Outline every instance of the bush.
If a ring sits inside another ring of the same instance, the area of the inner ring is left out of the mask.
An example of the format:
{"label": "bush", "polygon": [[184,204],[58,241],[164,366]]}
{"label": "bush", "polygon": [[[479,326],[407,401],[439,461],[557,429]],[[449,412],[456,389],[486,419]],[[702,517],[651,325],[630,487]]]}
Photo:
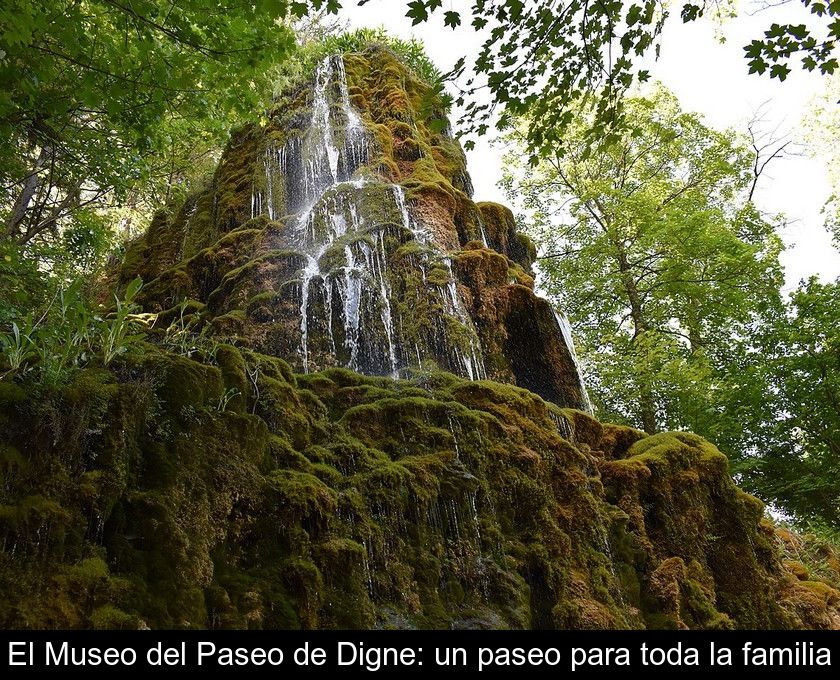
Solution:
{"label": "bush", "polygon": [[58,289],[52,299],[39,314],[29,313],[15,317],[6,324],[6,331],[0,325],[0,380],[19,378],[32,373],[40,383],[53,385],[65,382],[71,373],[98,360],[106,367],[143,336],[136,332],[146,319],[136,314],[137,306],[134,301],[143,283],[139,278],[129,284],[122,299],[115,297],[115,307],[109,314],[101,315],[95,313],[83,294],[83,282],[79,279],[67,286]]}
{"label": "bush", "polygon": [[327,37],[319,46],[321,55],[328,54],[355,52],[361,52],[373,45],[383,46],[395,53],[416,76],[432,87],[439,87],[445,77],[426,53],[422,41],[413,38],[406,40],[389,35],[383,27],[377,28],[362,28]]}

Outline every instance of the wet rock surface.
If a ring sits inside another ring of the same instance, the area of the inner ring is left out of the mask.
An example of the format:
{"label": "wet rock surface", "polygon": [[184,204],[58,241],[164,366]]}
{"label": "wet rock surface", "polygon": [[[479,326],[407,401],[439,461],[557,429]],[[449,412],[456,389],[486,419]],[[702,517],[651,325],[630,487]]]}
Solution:
{"label": "wet rock surface", "polygon": [[463,150],[446,132],[434,132],[432,122],[446,117],[432,106],[429,90],[385,50],[327,58],[319,64],[310,86],[279,101],[267,128],[248,128],[235,134],[211,185],[201,196],[191,197],[175,217],[158,216],[150,232],[129,253],[122,271],[123,282],[138,274],[155,277],[144,292],[148,311],[164,311],[188,297],[206,305],[198,316],[221,339],[282,357],[303,373],[338,366],[368,374],[397,376],[406,369],[440,369],[473,379],[489,378],[526,387],[564,407],[589,408],[569,334],[564,332],[549,304],[533,294],[533,245],[516,230],[512,213],[500,204],[473,203]]}

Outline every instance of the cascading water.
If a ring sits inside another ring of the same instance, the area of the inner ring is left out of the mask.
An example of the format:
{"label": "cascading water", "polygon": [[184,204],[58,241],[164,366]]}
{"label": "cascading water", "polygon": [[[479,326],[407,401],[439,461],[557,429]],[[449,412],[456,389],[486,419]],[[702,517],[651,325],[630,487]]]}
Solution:
{"label": "cascading water", "polygon": [[564,340],[565,344],[568,349],[576,369],[582,399],[588,413],[594,414],[594,408],[587,392],[581,366],[577,357],[571,332],[571,328],[567,318],[564,314],[558,313],[555,309],[554,313],[557,324]]}
{"label": "cascading water", "polygon": [[487,239],[485,227],[483,220],[479,215],[478,222],[482,243],[485,248],[489,248],[488,240]]}
{"label": "cascading water", "polygon": [[[251,216],[266,215],[271,221],[289,215],[277,246],[304,254],[306,265],[299,271],[300,357],[303,371],[338,364],[363,373],[397,376],[401,368],[433,359],[442,367],[474,380],[485,377],[481,347],[473,323],[460,298],[450,262],[437,247],[429,230],[411,214],[403,189],[364,168],[371,155],[370,137],[352,104],[342,58],[336,55],[323,60],[316,69],[309,122],[280,146],[270,145],[263,154],[261,182],[255,184],[251,200]],[[408,241],[418,245],[410,260],[426,285],[428,271],[437,266],[446,268],[447,285],[431,286],[423,292],[438,300],[443,313],[435,318],[434,329],[425,329],[426,343],[400,337],[403,318],[396,311],[397,297],[392,284],[391,260],[395,250]],[[316,328],[323,329],[326,341],[321,343],[312,335]],[[453,335],[453,324],[462,331]]]}

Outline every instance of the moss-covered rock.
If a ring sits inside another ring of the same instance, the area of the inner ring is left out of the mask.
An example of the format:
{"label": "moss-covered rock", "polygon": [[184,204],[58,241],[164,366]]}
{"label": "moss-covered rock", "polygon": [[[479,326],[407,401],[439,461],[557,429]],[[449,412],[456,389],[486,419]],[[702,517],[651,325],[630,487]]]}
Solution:
{"label": "moss-covered rock", "polygon": [[[496,203],[474,203],[463,148],[449,132],[443,101],[387,49],[373,45],[364,51],[339,57],[346,82],[338,83],[339,62],[327,60],[317,82],[282,94],[264,127],[248,126],[235,130],[211,181],[182,204],[157,214],[146,235],[129,248],[118,278],[123,283],[139,274],[146,282],[140,298],[147,311],[167,314],[187,298],[202,304],[201,327],[220,340],[286,359],[298,370],[317,370],[344,365],[367,373],[390,374],[412,368],[439,368],[467,376],[492,378],[526,387],[563,407],[586,408],[575,365],[548,303],[533,294],[534,246],[517,230],[512,211]],[[312,136],[316,83],[327,88],[328,134],[337,150],[336,169],[345,180],[328,185],[315,202],[309,194],[324,159],[302,157],[317,141]],[[343,85],[363,132],[351,141],[341,100]]]}
{"label": "moss-covered rock", "polygon": [[[296,377],[280,359],[223,345],[212,355],[217,365],[204,364],[147,346],[142,354],[126,356],[113,371],[84,371],[69,386],[38,394],[7,386],[1,403],[0,465],[6,482],[0,491],[0,586],[7,595],[0,606],[0,625],[39,627],[643,627],[831,627],[838,622],[837,573],[783,561],[776,545],[801,540],[768,527],[758,501],[740,492],[729,477],[724,457],[710,444],[686,432],[647,436],[634,430],[602,425],[583,412],[559,409],[527,390],[488,381],[472,382],[448,374],[419,372],[410,380],[368,377],[342,369]],[[819,565],[838,558],[823,547]]]}

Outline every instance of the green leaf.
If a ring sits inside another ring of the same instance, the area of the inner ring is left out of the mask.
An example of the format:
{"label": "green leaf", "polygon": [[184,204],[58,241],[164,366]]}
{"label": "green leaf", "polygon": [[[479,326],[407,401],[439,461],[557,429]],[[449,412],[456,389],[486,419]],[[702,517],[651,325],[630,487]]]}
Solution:
{"label": "green leaf", "polygon": [[461,23],[461,18],[459,13],[455,11],[446,11],[444,17],[444,24],[454,29],[458,27]]}
{"label": "green leaf", "polygon": [[416,25],[423,22],[427,21],[429,16],[425,3],[421,0],[411,0],[413,1],[408,3],[408,10],[406,13],[406,17],[412,19],[412,25]]}
{"label": "green leaf", "polygon": [[684,24],[695,20],[703,16],[703,7],[691,3],[686,3],[681,10],[681,17]]}
{"label": "green leaf", "polygon": [[124,294],[124,302],[132,302],[142,287],[143,283],[142,279],[139,277],[135,277],[128,285]]}
{"label": "green leaf", "polygon": [[781,81],[784,81],[790,73],[790,68],[785,64],[775,64],[771,66],[770,73],[770,78],[777,78]]}

